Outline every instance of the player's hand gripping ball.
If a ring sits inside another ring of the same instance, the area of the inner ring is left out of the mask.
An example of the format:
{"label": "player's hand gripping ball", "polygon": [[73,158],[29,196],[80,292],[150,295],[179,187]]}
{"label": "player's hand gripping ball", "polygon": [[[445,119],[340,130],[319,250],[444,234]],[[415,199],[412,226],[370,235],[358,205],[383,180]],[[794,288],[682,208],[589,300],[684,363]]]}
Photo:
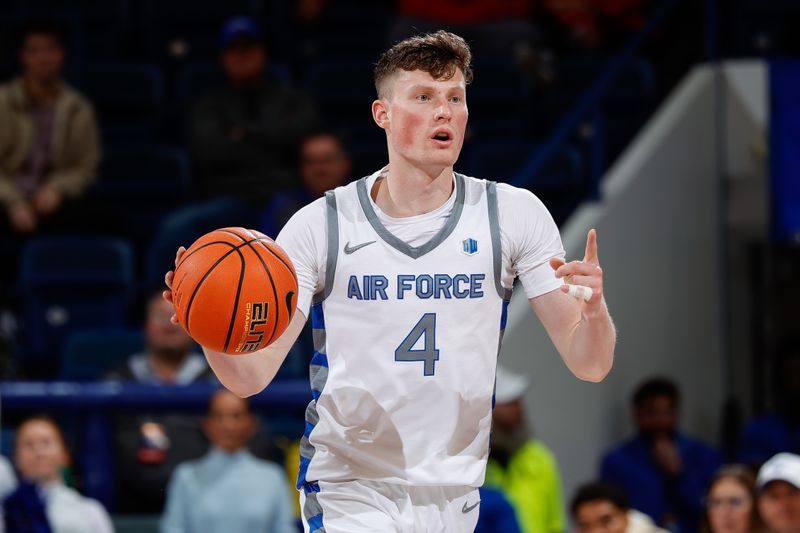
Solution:
{"label": "player's hand gripping ball", "polygon": [[268,346],[284,332],[296,310],[298,285],[296,273],[286,252],[270,238],[259,232],[238,227],[217,229],[199,238],[181,255],[172,279],[172,298],[178,322],[193,339],[206,348],[232,355],[247,354]]}

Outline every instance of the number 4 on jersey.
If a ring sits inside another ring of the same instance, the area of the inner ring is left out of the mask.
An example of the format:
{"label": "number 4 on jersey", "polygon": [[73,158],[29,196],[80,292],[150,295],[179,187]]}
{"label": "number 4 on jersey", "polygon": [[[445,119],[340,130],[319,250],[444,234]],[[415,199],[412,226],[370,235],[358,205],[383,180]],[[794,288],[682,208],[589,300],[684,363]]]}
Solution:
{"label": "number 4 on jersey", "polygon": [[[439,358],[439,351],[436,347],[435,337],[436,319],[436,313],[425,313],[401,343],[395,351],[395,361],[408,362],[420,361],[424,362],[424,376],[432,376],[435,372],[435,363]],[[424,344],[422,349],[413,349],[419,340],[424,334]]]}

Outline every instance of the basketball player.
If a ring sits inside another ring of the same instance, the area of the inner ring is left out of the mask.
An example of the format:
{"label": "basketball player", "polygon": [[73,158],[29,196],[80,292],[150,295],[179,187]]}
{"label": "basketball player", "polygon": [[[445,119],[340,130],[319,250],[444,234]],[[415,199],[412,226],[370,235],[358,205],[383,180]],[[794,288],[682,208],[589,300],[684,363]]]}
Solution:
{"label": "basketball player", "polygon": [[[389,166],[335,191],[299,210],[276,239],[292,258],[299,280],[298,310],[285,333],[272,345],[254,354],[234,357],[205,349],[207,359],[222,383],[241,397],[259,392],[271,381],[310,312],[316,345],[310,373],[313,398],[307,409],[298,483],[306,532],[321,533],[473,531],[479,513],[478,487],[483,483],[488,451],[496,360],[514,277],[519,277],[531,305],[570,370],[581,379],[598,382],[611,370],[616,334],[604,302],[595,231],[589,231],[584,260],[565,263],[559,233],[545,206],[529,191],[464,176],[452,170],[463,143],[468,114],[466,88],[472,76],[469,48],[461,37],[441,31],[400,42],[382,55],[374,73],[378,97],[372,104],[373,120],[386,132]],[[564,282],[591,288],[589,301],[571,297]],[[509,113],[516,112],[514,102],[508,102]]]}

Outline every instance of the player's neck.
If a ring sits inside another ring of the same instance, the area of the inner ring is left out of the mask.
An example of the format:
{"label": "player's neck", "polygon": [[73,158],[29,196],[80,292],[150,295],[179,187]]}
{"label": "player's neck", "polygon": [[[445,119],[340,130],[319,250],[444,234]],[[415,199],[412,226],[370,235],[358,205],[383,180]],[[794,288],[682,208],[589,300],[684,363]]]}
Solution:
{"label": "player's neck", "polygon": [[445,204],[453,192],[453,167],[446,167],[436,174],[427,172],[417,167],[391,162],[385,179],[377,180],[371,192],[371,196],[379,208],[385,213],[390,216],[399,218],[420,215],[433,211]]}

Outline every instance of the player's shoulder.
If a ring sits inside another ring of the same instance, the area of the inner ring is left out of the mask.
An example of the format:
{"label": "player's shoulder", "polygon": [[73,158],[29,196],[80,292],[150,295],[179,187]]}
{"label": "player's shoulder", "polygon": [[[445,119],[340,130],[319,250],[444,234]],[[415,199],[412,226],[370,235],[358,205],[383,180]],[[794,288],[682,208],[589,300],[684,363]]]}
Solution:
{"label": "player's shoulder", "polygon": [[493,189],[496,196],[499,208],[524,209],[543,207],[543,203],[531,191],[505,183],[495,182],[494,181],[460,174],[463,179],[467,200],[471,196],[483,194],[489,189]]}

